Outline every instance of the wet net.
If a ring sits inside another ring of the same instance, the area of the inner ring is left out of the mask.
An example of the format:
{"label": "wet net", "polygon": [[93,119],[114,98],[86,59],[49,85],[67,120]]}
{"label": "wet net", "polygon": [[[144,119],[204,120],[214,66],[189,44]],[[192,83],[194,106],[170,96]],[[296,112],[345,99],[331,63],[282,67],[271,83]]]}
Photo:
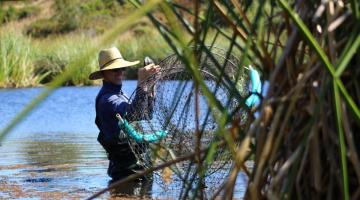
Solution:
{"label": "wet net", "polygon": [[[141,84],[146,84],[149,91],[153,91],[155,94],[153,98],[149,93],[143,93],[142,90],[137,90],[131,95],[130,100],[133,101],[143,95],[142,100],[147,102],[148,107],[139,109],[136,113],[127,113],[126,118],[139,119],[129,123],[134,130],[142,134],[152,134],[158,131],[166,131],[166,135],[154,141],[150,142],[136,140],[132,137],[128,137],[130,145],[140,164],[146,168],[149,168],[164,162],[175,159],[180,156],[189,154],[195,150],[196,143],[195,128],[196,130],[195,115],[196,94],[198,96],[198,104],[199,128],[201,132],[201,147],[207,147],[213,141],[218,141],[217,132],[218,124],[215,117],[222,115],[214,110],[210,111],[212,109],[209,103],[206,99],[204,92],[201,88],[196,93],[193,78],[181,60],[175,54],[167,57],[160,62],[161,72],[150,77]],[[249,71],[243,67],[239,67],[240,62],[234,55],[226,56],[225,51],[218,49],[212,49],[211,55],[203,53],[199,58],[199,67],[202,78],[212,94],[214,94],[218,102],[226,109],[228,113],[236,112],[235,116],[241,119],[241,123],[246,123],[248,116],[248,108],[239,108],[240,104],[239,99],[243,99],[249,96]],[[178,192],[171,191],[175,196],[184,195],[180,188],[190,190],[197,181],[196,164],[191,161],[185,161],[170,167],[170,174],[168,171],[156,172],[155,175],[160,175],[154,178],[163,187],[164,191],[173,190],[177,190]],[[231,166],[231,155],[225,147],[217,147],[214,159],[208,166],[205,175],[205,183],[208,190],[213,191],[211,186],[218,187],[219,182],[225,178]],[[237,78],[236,88],[238,92],[233,91],[233,84]]]}

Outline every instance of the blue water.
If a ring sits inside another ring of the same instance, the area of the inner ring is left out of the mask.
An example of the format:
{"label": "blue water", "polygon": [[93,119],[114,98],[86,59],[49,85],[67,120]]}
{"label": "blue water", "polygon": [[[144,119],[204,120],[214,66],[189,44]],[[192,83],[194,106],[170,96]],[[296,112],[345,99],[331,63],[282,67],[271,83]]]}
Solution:
{"label": "blue water", "polygon": [[[0,199],[51,199],[58,198],[65,199],[84,198],[108,186],[110,179],[106,173],[108,162],[104,151],[96,139],[98,131],[94,123],[95,115],[94,102],[100,87],[63,87],[58,89],[43,102],[14,129],[8,135],[0,147]],[[0,129],[4,128],[31,100],[41,93],[44,88],[27,88],[23,89],[0,89]],[[104,194],[101,198],[107,199],[111,196],[126,193],[131,196],[139,194],[140,188],[146,188],[146,194],[151,198],[167,198],[173,195],[164,193],[163,186],[158,184],[156,176],[150,185],[142,186],[137,183],[132,183],[118,191]],[[245,174],[239,174],[238,182],[235,191],[235,197],[243,196],[247,180]],[[123,90],[130,96],[136,87],[136,81],[125,81]],[[225,176],[219,172],[218,176]]]}

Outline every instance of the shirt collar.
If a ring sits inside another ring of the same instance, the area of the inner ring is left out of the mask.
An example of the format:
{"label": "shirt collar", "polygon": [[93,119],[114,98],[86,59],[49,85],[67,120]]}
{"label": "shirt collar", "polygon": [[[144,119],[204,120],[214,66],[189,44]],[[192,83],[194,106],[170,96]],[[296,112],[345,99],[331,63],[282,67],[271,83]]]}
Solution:
{"label": "shirt collar", "polygon": [[121,92],[122,90],[122,84],[118,85],[113,84],[107,81],[103,80],[103,88],[107,90],[109,90],[115,92]]}

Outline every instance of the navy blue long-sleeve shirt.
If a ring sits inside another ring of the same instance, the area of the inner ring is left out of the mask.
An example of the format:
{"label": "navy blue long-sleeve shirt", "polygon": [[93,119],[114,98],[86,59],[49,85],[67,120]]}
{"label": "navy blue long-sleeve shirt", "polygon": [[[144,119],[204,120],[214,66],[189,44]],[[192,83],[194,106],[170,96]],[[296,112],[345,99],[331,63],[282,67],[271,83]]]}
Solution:
{"label": "navy blue long-sleeve shirt", "polygon": [[129,121],[135,121],[145,119],[151,117],[152,109],[152,103],[153,99],[143,89],[139,87],[136,89],[136,93],[135,97],[131,103],[128,98],[122,91],[122,85],[115,85],[107,81],[103,81],[103,85],[96,98],[96,118],[95,122],[100,131],[98,138],[98,140],[104,147],[113,145],[114,144],[124,143],[128,142],[118,137],[121,129],[118,127],[118,120],[115,115],[118,113]]}

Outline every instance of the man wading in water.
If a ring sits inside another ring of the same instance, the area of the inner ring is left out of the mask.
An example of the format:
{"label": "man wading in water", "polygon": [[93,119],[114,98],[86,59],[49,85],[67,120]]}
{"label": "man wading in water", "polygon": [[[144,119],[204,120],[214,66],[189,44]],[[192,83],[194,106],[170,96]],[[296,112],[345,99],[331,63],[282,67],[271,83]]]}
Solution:
{"label": "man wading in water", "polygon": [[[126,68],[132,66],[137,65],[140,61],[135,61],[131,62],[124,59],[119,51],[116,47],[112,47],[112,48],[101,50],[99,54],[99,62],[100,70],[90,74],[89,80],[103,79],[103,85],[96,98],[96,117],[95,122],[100,131],[98,138],[99,143],[101,144],[106,151],[109,161],[108,174],[113,180],[117,180],[123,178],[143,169],[137,162],[136,157],[132,151],[130,146],[126,138],[119,138],[120,129],[118,126],[118,119],[115,117],[118,112],[122,117],[126,116],[128,121],[134,121],[144,119],[146,115],[151,115],[152,109],[152,104],[155,92],[148,89],[147,85],[141,84],[146,78],[160,71],[160,67],[157,65],[151,64],[139,69],[138,70],[138,85],[136,90],[137,92],[133,101],[129,103],[129,100],[122,91],[122,83],[123,73]],[[137,116],[137,118],[133,117],[132,115]]]}

